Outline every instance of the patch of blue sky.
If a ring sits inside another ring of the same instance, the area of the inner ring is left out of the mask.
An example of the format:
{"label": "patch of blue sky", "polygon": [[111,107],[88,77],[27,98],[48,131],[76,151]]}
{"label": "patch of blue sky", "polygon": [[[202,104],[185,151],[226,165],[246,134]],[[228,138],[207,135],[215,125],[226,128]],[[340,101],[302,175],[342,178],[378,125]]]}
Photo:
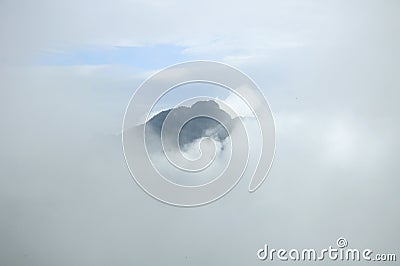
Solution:
{"label": "patch of blue sky", "polygon": [[72,49],[59,52],[42,52],[36,63],[40,65],[63,66],[88,65],[126,65],[144,69],[157,69],[169,66],[169,65],[195,59],[187,54],[183,53],[185,47],[165,44],[165,45],[144,46],[136,47],[123,47],[119,46],[105,47],[87,47],[79,49]]}

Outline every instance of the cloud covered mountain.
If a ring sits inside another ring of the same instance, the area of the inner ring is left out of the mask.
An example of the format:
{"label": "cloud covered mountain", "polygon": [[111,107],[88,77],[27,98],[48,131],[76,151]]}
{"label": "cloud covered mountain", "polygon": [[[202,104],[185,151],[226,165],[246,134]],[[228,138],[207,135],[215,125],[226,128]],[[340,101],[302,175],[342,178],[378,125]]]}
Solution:
{"label": "cloud covered mountain", "polygon": [[[210,137],[218,141],[222,142],[229,136],[228,131],[232,129],[239,118],[232,119],[224,110],[223,111],[215,101],[210,100],[206,101],[198,101],[190,107],[183,106],[163,111],[157,114],[146,122],[149,127],[157,137],[161,138],[161,133],[164,122],[169,114],[170,123],[176,123],[176,126],[180,126],[179,123],[183,117],[205,113],[205,111],[218,119],[219,122],[212,118],[201,116],[195,117],[182,126],[179,136],[179,146],[184,149],[189,144],[199,139],[206,137]],[[171,133],[167,132],[166,131],[167,141],[173,141],[177,136]]]}

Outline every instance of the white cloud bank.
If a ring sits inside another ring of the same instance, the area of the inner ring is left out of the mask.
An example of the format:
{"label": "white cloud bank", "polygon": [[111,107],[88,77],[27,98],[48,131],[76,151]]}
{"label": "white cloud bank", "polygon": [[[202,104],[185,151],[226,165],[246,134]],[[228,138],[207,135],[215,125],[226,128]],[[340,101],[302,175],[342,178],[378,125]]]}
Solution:
{"label": "white cloud bank", "polygon": [[[0,81],[0,115],[2,127],[0,181],[0,265],[143,265],[147,264],[200,265],[257,265],[256,251],[266,243],[283,248],[315,248],[331,245],[340,236],[345,236],[352,247],[366,247],[386,252],[395,252],[399,244],[398,223],[399,181],[398,176],[400,66],[399,5],[398,1],[283,1],[241,2],[215,1],[194,3],[186,1],[122,1],[118,2],[78,1],[2,1],[0,5]],[[135,68],[130,71],[117,66],[91,67],[39,67],[30,65],[31,59],[41,50],[52,49],[64,51],[76,46],[147,45],[156,43],[168,43],[187,46],[185,53],[202,56],[206,59],[225,60],[239,67],[252,77],[264,91],[275,114],[277,126],[277,150],[274,165],[264,185],[254,194],[247,194],[247,179],[224,198],[209,206],[193,209],[183,209],[166,206],[150,198],[134,184],[123,161],[120,139],[113,135],[120,130],[125,108],[131,94],[144,78]]]}

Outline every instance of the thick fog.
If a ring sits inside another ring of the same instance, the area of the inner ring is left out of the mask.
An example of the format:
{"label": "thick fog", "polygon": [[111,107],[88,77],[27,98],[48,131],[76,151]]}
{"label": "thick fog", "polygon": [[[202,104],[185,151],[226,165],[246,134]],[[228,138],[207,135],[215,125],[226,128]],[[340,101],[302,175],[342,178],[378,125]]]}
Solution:
{"label": "thick fog", "polygon": [[[335,244],[337,237],[346,237],[350,247],[371,249],[381,253],[397,253],[399,245],[399,163],[399,100],[400,72],[399,1],[283,1],[241,2],[121,1],[114,2],[4,1],[0,3],[0,111],[1,130],[0,147],[0,265],[258,265],[271,263],[257,259],[257,250],[268,244],[274,248],[322,249]],[[179,63],[181,59],[165,61],[159,65],[148,65],[146,60],[133,58],[130,64],[97,63],[51,64],[40,61],[43,55],[72,57],[77,50],[88,47],[108,52],[124,47],[157,49],[163,43],[178,48],[183,58],[218,60],[239,68],[255,80],[267,98],[275,118],[277,138],[275,160],[266,181],[255,193],[248,193],[249,176],[244,176],[236,188],[216,202],[198,208],[179,208],[162,203],[146,194],[133,180],[126,165],[122,151],[121,130],[125,109],[133,92],[150,74],[171,63]],[[317,265],[334,265],[341,262],[323,261]]]}

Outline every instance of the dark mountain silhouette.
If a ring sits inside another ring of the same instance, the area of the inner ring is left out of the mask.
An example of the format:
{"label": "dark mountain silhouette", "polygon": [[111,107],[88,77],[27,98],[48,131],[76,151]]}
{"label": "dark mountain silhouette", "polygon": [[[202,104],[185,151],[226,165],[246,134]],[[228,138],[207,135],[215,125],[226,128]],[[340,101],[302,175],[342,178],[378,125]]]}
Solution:
{"label": "dark mountain silhouette", "polygon": [[[147,125],[160,137],[163,124],[167,116],[170,115],[171,123],[177,122],[177,127],[181,118],[190,115],[196,115],[201,114],[205,109],[209,113],[213,114],[229,130],[233,127],[238,118],[233,119],[223,110],[219,106],[215,101],[210,100],[208,101],[201,101],[197,102],[190,107],[179,107],[175,109],[168,109],[157,114],[147,121]],[[192,119],[183,126],[179,136],[179,144],[181,148],[190,143],[200,138],[207,137],[211,137],[219,141],[225,140],[229,135],[227,130],[217,121],[211,118],[199,116]],[[170,138],[177,138],[171,135]],[[166,135],[169,136],[168,131]]]}

